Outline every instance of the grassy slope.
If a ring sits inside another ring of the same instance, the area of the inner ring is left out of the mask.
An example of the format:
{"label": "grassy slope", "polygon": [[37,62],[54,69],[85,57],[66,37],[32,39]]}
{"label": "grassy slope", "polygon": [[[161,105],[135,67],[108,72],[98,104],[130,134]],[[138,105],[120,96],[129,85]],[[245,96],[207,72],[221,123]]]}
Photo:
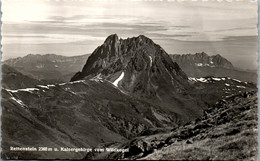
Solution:
{"label": "grassy slope", "polygon": [[227,99],[227,102],[221,102],[214,107],[206,112],[203,118],[195,123],[195,121],[174,131],[167,137],[167,141],[162,148],[154,151],[154,152],[142,159],[175,159],[180,160],[184,159],[197,160],[257,160],[257,98],[256,94],[246,93],[248,94],[242,94],[238,96]]}

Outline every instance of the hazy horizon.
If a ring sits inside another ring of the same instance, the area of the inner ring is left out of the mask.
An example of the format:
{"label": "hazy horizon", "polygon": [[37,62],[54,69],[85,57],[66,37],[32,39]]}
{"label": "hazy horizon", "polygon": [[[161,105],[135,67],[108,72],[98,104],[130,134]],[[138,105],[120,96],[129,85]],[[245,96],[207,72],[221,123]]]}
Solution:
{"label": "hazy horizon", "polygon": [[164,1],[160,2],[142,1],[137,2],[128,0],[123,1],[115,0],[84,0],[80,1],[62,0],[58,1],[50,0],[26,0],[22,1],[14,0],[4,0],[2,4],[2,41],[3,61],[10,58],[21,57],[30,54],[46,54],[51,53],[59,55],[70,56],[86,54],[90,54],[99,46],[103,43],[107,36],[116,33],[120,38],[134,37],[140,35],[144,35],[148,37],[165,49],[168,54],[192,54],[200,52],[205,52],[209,55],[214,55],[219,54],[231,61],[234,66],[244,69],[257,69],[257,60],[258,56],[257,51],[257,3],[248,1],[220,2],[170,2]]}

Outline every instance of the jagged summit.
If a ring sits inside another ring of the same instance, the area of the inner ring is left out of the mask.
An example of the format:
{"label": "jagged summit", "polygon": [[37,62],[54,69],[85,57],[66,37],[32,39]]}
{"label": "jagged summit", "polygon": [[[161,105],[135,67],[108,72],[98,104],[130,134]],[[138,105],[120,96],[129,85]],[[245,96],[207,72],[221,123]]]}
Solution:
{"label": "jagged summit", "polygon": [[107,44],[114,42],[117,42],[119,39],[118,35],[116,34],[111,34],[111,35],[107,37],[104,43],[108,43]]}
{"label": "jagged summit", "polygon": [[[108,36],[104,42],[104,44],[117,43],[115,42],[120,43],[120,41],[124,41],[124,39],[120,38],[119,37],[117,34],[112,34]],[[125,40],[139,42],[144,41],[144,43],[153,43],[153,41],[149,38],[144,35],[138,35],[140,36],[125,39]]]}
{"label": "jagged summit", "polygon": [[[125,39],[119,39],[117,35],[113,34],[108,37],[101,46],[98,47],[92,54],[87,61],[82,71],[75,74],[71,81],[82,79],[87,79],[92,78],[98,75],[103,78],[111,82],[118,81],[117,86],[121,89],[127,92],[134,92],[138,91],[143,90],[142,92],[152,94],[150,93],[155,93],[156,90],[160,89],[159,87],[168,85],[173,87],[174,90],[180,91],[186,87],[184,86],[188,86],[188,80],[186,75],[181,69],[178,64],[172,61],[170,57],[159,45],[154,43],[151,39],[143,35],[139,35],[138,37],[134,37]],[[122,74],[124,75],[119,81],[117,80]]]}

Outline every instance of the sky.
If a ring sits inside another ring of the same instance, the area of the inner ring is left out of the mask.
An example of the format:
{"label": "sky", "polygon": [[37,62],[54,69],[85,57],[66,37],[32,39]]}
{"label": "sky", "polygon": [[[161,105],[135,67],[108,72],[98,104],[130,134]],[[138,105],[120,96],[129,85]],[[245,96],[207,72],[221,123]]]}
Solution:
{"label": "sky", "polygon": [[230,2],[223,0],[213,0],[206,2],[202,0],[185,0],[181,2],[170,0],[142,0],[39,0],[2,0],[2,42],[3,60],[24,56],[28,54],[46,54],[50,53],[68,56],[87,54],[91,53],[99,46],[103,43],[107,36],[116,33],[119,37],[124,38],[132,37],[140,35],[145,35],[161,46],[169,54],[184,54],[201,52],[205,52],[209,55],[213,55],[220,54],[232,62],[234,66],[244,69],[249,69],[253,70],[257,69],[257,3],[249,0],[234,0]]}

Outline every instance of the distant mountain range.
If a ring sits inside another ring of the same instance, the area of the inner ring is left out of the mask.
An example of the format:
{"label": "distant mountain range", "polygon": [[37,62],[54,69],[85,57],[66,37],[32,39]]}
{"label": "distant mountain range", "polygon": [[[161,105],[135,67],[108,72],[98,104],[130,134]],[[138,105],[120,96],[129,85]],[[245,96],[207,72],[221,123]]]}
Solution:
{"label": "distant mountain range", "polygon": [[[3,62],[3,64],[7,64],[8,66],[12,67],[23,74],[36,79],[51,83],[60,82],[68,82],[71,78],[76,72],[80,71],[85,64],[90,54],[84,54],[86,55],[68,57],[59,55],[51,54],[41,55],[35,54],[30,54],[24,57],[9,59]],[[257,83],[257,71],[247,71],[243,70],[233,67],[232,63],[223,57],[219,55],[209,56],[203,52],[201,53],[180,55],[176,54],[174,55],[170,55],[173,61],[177,63],[184,72],[190,77],[197,77],[197,78],[209,76],[224,77],[230,77],[236,79]]]}
{"label": "distant mountain range", "polygon": [[232,63],[220,55],[217,55],[209,56],[205,53],[204,52],[200,53],[192,54],[176,55],[170,55],[173,61],[179,64],[180,66],[187,75],[191,77],[200,77],[211,76],[226,77],[230,77],[236,79],[257,83],[257,72],[251,71],[246,71],[233,67]]}
{"label": "distant mountain range", "polygon": [[232,69],[234,68],[231,62],[230,62],[226,59],[222,57],[222,56],[218,54],[218,55],[209,56],[205,53],[203,52],[201,53],[191,54],[177,55],[179,54],[171,55],[172,60],[177,63],[183,65],[181,66],[185,66],[208,67],[219,67],[228,69]]}
{"label": "distant mountain range", "polygon": [[[28,55],[27,57],[7,60],[2,70],[6,78],[3,82],[2,97],[2,158],[7,159],[103,159],[138,159],[153,153],[152,147],[161,148],[171,140],[163,140],[172,129],[176,138],[184,142],[194,142],[190,138],[201,132],[204,137],[207,133],[201,129],[211,125],[217,127],[212,129],[216,130],[218,126],[218,121],[228,121],[219,119],[230,114],[233,118],[238,113],[236,109],[243,109],[245,105],[233,103],[224,105],[219,110],[215,105],[218,100],[234,100],[238,102],[237,98],[249,101],[249,96],[242,93],[254,93],[257,89],[254,83],[241,81],[230,77],[222,77],[210,76],[201,78],[188,76],[176,62],[157,44],[150,39],[142,35],[126,39],[120,39],[114,34],[108,37],[91,55],[71,58],[53,55],[42,56],[38,55]],[[57,147],[87,147],[91,148],[100,147],[120,147],[129,148],[129,152],[122,155],[107,153],[101,154],[81,152],[22,152],[10,151],[10,146],[17,146],[24,147],[31,146],[40,147],[44,146]],[[29,74],[34,77],[37,75],[44,79],[48,79],[42,73],[49,71],[62,71],[61,77],[71,72],[70,66],[78,72],[71,76],[70,82],[60,83],[59,76],[47,77],[57,81],[51,84],[47,82],[38,82],[24,75]],[[219,68],[233,70],[232,64],[216,55],[216,60],[209,59],[210,64],[211,60]],[[139,142],[140,138],[144,139],[157,134],[159,138],[153,143]],[[19,81],[24,81],[29,84],[19,85]],[[80,62],[84,62],[81,66],[82,70],[78,69]],[[241,116],[236,120],[248,119]],[[185,125],[190,124],[190,128],[186,130]],[[253,146],[248,148],[252,152]],[[27,62],[25,67],[21,64]],[[209,115],[211,108],[213,113]],[[12,80],[9,85],[8,79]],[[33,76],[34,72],[39,73]],[[208,61],[203,61],[205,65]],[[235,111],[233,115],[233,105]],[[10,84],[15,85],[17,89]]]}
{"label": "distant mountain range", "polygon": [[73,75],[82,68],[90,54],[85,55],[68,57],[59,55],[51,54],[42,55],[36,54],[29,54],[28,56],[15,58],[4,61],[3,64],[6,64],[14,68],[25,75],[29,76],[35,79],[48,81],[51,82],[68,82]]}

